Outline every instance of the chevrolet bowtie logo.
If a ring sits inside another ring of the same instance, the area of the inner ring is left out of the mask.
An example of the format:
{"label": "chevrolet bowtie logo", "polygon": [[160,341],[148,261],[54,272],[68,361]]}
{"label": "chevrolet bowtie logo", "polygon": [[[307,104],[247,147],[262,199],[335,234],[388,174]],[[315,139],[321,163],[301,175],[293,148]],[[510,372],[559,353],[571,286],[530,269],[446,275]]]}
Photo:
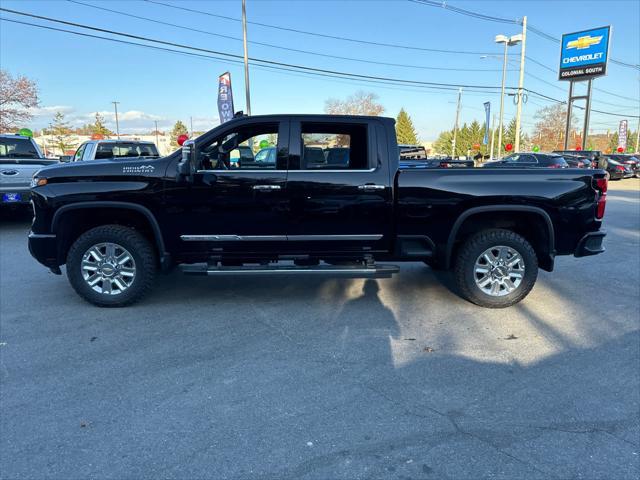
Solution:
{"label": "chevrolet bowtie logo", "polygon": [[569,49],[575,48],[579,50],[582,49],[586,49],[592,46],[592,45],[596,45],[600,43],[603,37],[603,36],[592,37],[589,35],[581,37],[580,36],[577,40],[569,41],[566,48]]}

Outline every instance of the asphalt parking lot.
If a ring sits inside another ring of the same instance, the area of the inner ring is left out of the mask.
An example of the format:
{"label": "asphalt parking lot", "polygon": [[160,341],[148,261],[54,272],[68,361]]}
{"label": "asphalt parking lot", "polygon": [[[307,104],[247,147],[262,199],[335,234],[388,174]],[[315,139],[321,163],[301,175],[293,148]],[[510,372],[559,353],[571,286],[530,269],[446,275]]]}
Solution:
{"label": "asphalt parking lot", "polygon": [[1,387],[0,476],[5,479],[40,478],[280,478],[301,479],[366,478],[418,479],[427,478],[587,478],[636,479],[640,473],[640,179],[610,183],[605,224],[607,253],[589,258],[559,257],[555,273],[542,272],[532,294],[520,305],[500,311],[477,308],[454,295],[426,265],[408,263],[394,279],[376,281],[297,278],[239,278],[218,280],[173,274],[160,279],[157,289],[142,303],[120,310],[100,309],[85,303],[73,292],[66,279],[49,273],[29,256],[26,246],[29,217],[4,216],[0,225],[0,373]]}

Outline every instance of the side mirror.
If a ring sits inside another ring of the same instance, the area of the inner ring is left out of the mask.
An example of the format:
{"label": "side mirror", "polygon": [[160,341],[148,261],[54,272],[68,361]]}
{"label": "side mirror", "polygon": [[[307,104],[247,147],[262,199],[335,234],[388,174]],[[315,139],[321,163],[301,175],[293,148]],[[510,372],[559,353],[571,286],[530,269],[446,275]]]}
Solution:
{"label": "side mirror", "polygon": [[190,183],[193,182],[193,176],[197,168],[197,163],[195,146],[195,142],[192,140],[188,140],[183,143],[181,152],[182,156],[180,161],[177,166],[177,173],[178,179],[183,179]]}

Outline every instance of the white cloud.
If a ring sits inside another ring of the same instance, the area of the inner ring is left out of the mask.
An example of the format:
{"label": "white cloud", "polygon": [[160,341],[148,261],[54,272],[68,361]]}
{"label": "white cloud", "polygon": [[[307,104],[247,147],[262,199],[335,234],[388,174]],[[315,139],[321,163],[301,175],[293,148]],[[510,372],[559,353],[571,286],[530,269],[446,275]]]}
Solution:
{"label": "white cloud", "polygon": [[47,106],[35,108],[30,110],[34,117],[53,117],[58,111],[66,115],[74,111],[74,107],[62,105],[56,105],[52,106]]}

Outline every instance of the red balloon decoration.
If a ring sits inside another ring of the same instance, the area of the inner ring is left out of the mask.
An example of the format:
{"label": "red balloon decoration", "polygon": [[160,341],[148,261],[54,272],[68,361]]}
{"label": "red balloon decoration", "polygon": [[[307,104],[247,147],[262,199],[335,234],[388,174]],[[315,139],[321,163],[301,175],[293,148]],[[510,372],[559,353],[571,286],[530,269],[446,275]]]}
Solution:
{"label": "red balloon decoration", "polygon": [[177,142],[181,147],[184,143],[184,142],[188,140],[189,139],[188,135],[184,134],[182,134],[177,138]]}
{"label": "red balloon decoration", "polygon": [[506,151],[511,151],[513,149],[513,145],[510,143],[506,144],[505,147]]}
{"label": "red balloon decoration", "polygon": [[481,147],[480,144],[476,143],[473,145],[473,149],[476,150],[480,150]]}
{"label": "red balloon decoration", "polygon": [[582,150],[581,146],[576,146],[575,150],[577,151],[581,151]]}
{"label": "red balloon decoration", "polygon": [[618,147],[617,150],[617,152],[622,153],[624,151],[623,147]]}

